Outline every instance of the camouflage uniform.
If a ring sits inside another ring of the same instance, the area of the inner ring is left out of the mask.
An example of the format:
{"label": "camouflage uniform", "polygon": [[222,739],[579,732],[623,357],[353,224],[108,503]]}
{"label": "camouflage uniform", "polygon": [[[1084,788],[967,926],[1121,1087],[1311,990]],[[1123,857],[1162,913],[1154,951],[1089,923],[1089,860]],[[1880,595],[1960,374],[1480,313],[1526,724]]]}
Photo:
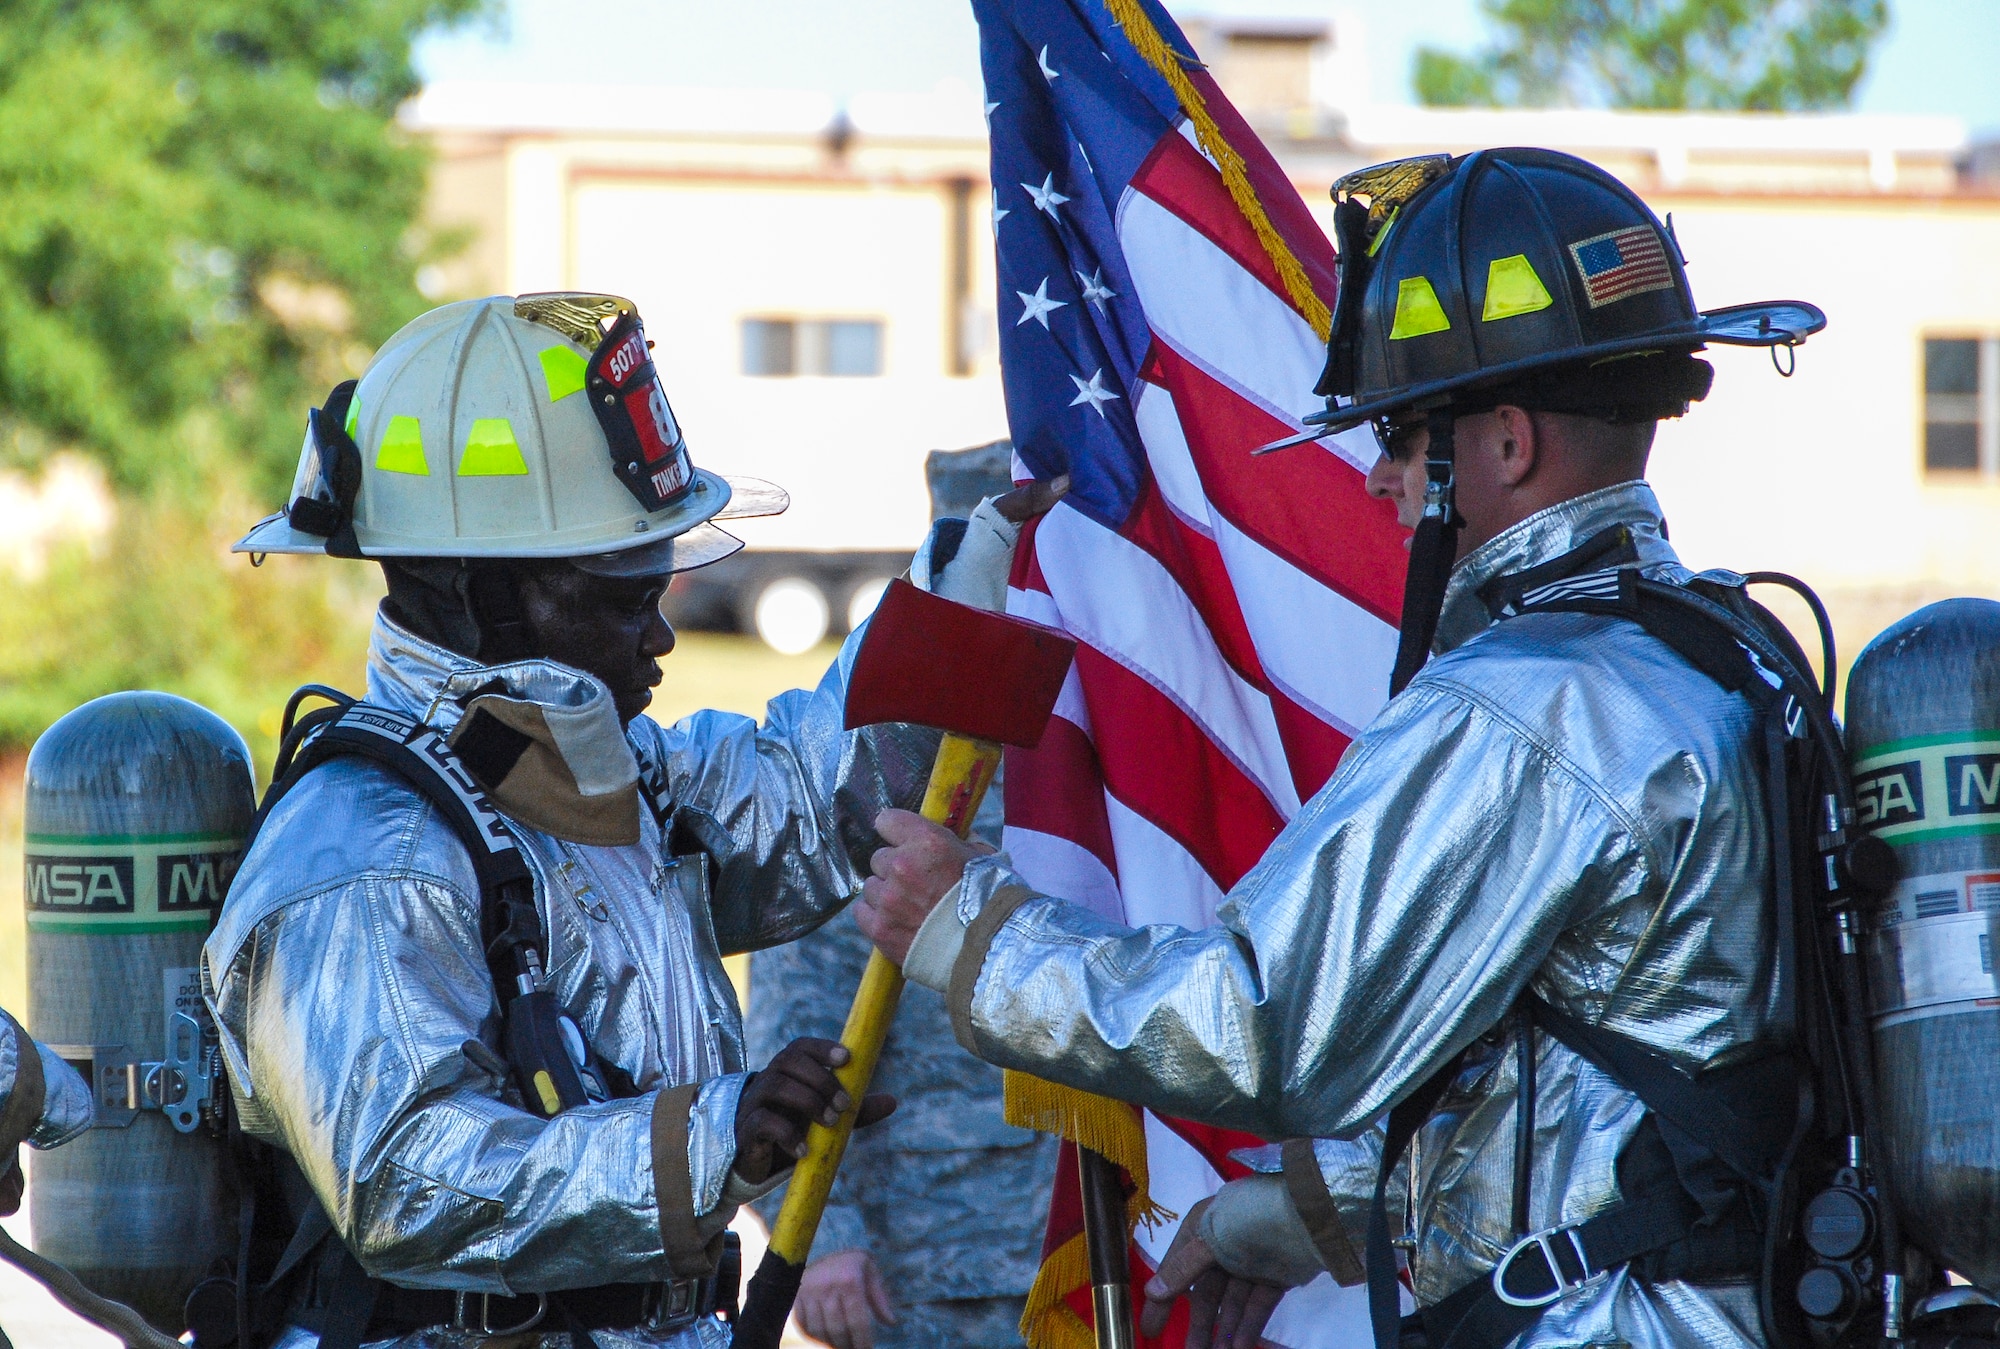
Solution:
{"label": "camouflage uniform", "polygon": [[[1019,1345],[1018,1319],[1037,1268],[1056,1156],[1057,1140],[1003,1123],[1002,1074],[957,1046],[942,996],[913,983],[906,988],[870,1090],[896,1095],[900,1107],[888,1122],[853,1136],[812,1249],[815,1258],[846,1249],[866,1249],[879,1265],[899,1321],[877,1329],[877,1349],[953,1344],[972,1349]],[[871,947],[846,909],[808,937],[753,954],[746,1032],[753,1062],[761,1062],[798,1035],[838,1038]],[[774,1221],[786,1191],[782,1188],[753,1204],[767,1224]],[[980,814],[979,834],[998,833],[997,789]]]}

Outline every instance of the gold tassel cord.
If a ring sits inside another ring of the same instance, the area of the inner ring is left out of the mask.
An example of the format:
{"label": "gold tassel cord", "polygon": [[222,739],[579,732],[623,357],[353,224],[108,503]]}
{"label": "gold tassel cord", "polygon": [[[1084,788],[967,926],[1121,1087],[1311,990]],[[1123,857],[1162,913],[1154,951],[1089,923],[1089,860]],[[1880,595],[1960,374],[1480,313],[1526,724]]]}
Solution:
{"label": "gold tassel cord", "polygon": [[1309,277],[1267,215],[1250,182],[1242,155],[1228,143],[1207,107],[1205,99],[1187,75],[1180,58],[1148,18],[1138,0],[1105,0],[1107,8],[1140,55],[1169,83],[1181,107],[1193,123],[1201,146],[1214,162],[1235,205],[1256,234],[1292,302],[1323,342],[1330,338],[1331,312],[1312,286]]}

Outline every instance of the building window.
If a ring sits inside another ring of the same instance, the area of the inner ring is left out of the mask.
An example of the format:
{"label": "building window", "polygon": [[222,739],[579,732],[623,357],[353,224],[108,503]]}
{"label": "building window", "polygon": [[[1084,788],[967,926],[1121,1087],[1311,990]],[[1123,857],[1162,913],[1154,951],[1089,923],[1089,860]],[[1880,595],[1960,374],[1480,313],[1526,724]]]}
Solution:
{"label": "building window", "polygon": [[2000,336],[1924,339],[1924,383],[1925,405],[1924,460],[1926,471],[1977,471],[1989,476],[2000,476]]}
{"label": "building window", "polygon": [[824,319],[748,318],[742,322],[743,374],[754,376],[879,376],[883,371],[883,322],[878,319]]}

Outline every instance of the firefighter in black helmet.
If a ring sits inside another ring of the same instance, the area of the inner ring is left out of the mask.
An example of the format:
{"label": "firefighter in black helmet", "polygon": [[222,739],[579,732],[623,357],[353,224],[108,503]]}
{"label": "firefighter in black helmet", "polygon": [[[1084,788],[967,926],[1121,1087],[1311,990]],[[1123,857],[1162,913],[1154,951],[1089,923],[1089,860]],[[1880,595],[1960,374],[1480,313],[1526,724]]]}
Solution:
{"label": "firefighter in black helmet", "polygon": [[1456,158],[1439,154],[1384,164],[1345,177],[1333,186],[1342,283],[1326,366],[1316,391],[1329,399],[1314,436],[1368,421],[1386,454],[1420,427],[1428,432],[1424,510],[1415,541],[1393,689],[1399,691],[1429,655],[1439,605],[1466,520],[1457,508],[1453,465],[1456,419],[1506,405],[1633,426],[1678,417],[1709,392],[1713,368],[1692,354],[1710,343],[1791,348],[1826,325],[1822,311],[1804,302],[1760,302],[1699,312],[1694,302],[1677,240],[1636,194],[1603,170],[1572,156],[1541,149],[1499,149]]}
{"label": "firefighter in black helmet", "polygon": [[[1768,1342],[1760,1288],[1769,1175],[1799,1114],[1793,1031],[1764,772],[1774,698],[1756,667],[1803,689],[1795,643],[1716,624],[1742,577],[1692,574],[1675,556],[1644,472],[1656,424],[1707,394],[1712,371],[1694,354],[1711,342],[1790,347],[1825,324],[1818,309],[1790,302],[1698,313],[1673,235],[1630,190],[1576,157],[1531,148],[1405,161],[1355,174],[1335,187],[1342,273],[1319,426],[1298,441],[1372,422],[1384,451],[1368,482],[1416,530],[1394,697],[1201,931],[1124,928],[1027,886],[1008,864],[929,830],[878,854],[856,921],[915,981],[946,992],[962,1042],[993,1062],[1173,1115],[1294,1142],[1247,1155],[1254,1169],[1191,1212],[1148,1289],[1144,1332],[1161,1333],[1174,1299],[1193,1290],[1190,1344],[1254,1345],[1282,1290],[1319,1277],[1366,1284],[1378,1347],[1398,1345],[1398,1243],[1431,1345],[1473,1349],[1615,1343],[1745,1349]],[[1724,1079],[1741,1094],[1693,1113],[1726,1126],[1696,1136],[1656,1102],[1654,1070],[1698,1095]]]}

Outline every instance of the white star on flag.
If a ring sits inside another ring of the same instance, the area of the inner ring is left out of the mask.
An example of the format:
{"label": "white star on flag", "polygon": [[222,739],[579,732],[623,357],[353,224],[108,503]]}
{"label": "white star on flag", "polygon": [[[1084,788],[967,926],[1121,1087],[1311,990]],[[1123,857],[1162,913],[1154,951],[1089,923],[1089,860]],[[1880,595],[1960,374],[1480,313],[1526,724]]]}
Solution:
{"label": "white star on flag", "polygon": [[1118,295],[1101,281],[1101,266],[1096,272],[1087,277],[1080,270],[1076,274],[1083,287],[1083,298],[1094,306],[1101,315],[1105,312],[1103,301]]}
{"label": "white star on flag", "polygon": [[990,128],[992,114],[1001,104],[997,101],[987,101],[984,105],[984,116]]}
{"label": "white star on flag", "polygon": [[1066,307],[1067,302],[1049,299],[1046,294],[1049,278],[1044,277],[1035,293],[1015,292],[1024,303],[1025,309],[1016,326],[1020,326],[1032,319],[1037,321],[1048,331],[1049,325],[1047,315],[1057,308]]}
{"label": "white star on flag", "polygon": [[996,232],[1001,221],[1010,211],[1000,206],[996,187],[993,191],[993,202],[992,221],[993,227]]}
{"label": "white star on flag", "polygon": [[1099,368],[1087,382],[1073,374],[1069,376],[1078,389],[1077,395],[1068,406],[1075,406],[1087,403],[1103,417],[1107,416],[1102,405],[1106,402],[1120,399],[1120,395],[1103,387],[1102,382],[1103,369]]}
{"label": "white star on flag", "polygon": [[1052,218],[1056,218],[1056,206],[1071,199],[1053,188],[1053,172],[1046,176],[1043,184],[1038,188],[1026,182],[1019,184],[1030,196],[1036,209],[1046,211]]}
{"label": "white star on flag", "polygon": [[1055,71],[1048,63],[1048,48],[1046,44],[1040,49],[1037,59],[1039,68],[1046,81],[1052,81],[1059,77],[1059,72]]}

